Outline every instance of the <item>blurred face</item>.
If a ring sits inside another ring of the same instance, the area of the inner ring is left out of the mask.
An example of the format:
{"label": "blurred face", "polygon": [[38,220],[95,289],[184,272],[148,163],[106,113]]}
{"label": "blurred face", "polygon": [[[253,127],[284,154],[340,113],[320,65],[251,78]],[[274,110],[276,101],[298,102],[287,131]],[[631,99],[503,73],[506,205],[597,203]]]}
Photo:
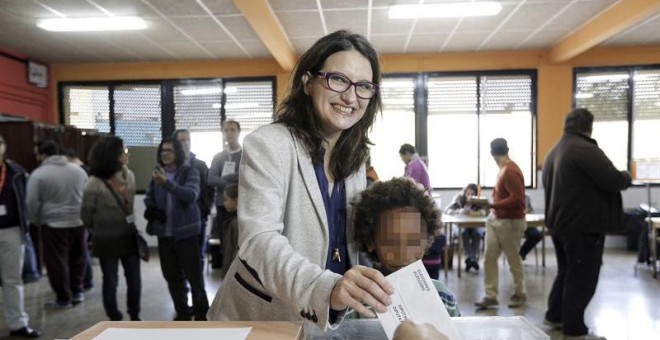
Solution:
{"label": "blurred face", "polygon": [[229,212],[233,212],[237,210],[237,200],[230,197],[226,194],[223,194],[223,202],[225,209]]}
{"label": "blurred face", "polygon": [[4,159],[6,151],[6,144],[5,140],[1,137],[0,138],[0,161]]}
{"label": "blurred face", "polygon": [[33,149],[33,152],[35,156],[37,163],[41,163],[43,161],[44,157],[39,153],[38,148],[36,145]]}
{"label": "blurred face", "polygon": [[240,131],[235,123],[231,122],[226,122],[228,123],[225,123],[222,129],[223,136],[224,138],[229,144],[234,145],[238,144],[239,137],[240,135]]}
{"label": "blurred face", "polygon": [[[308,74],[303,77],[306,94],[310,96],[314,107],[314,113],[320,122],[326,137],[337,138],[345,130],[353,126],[362,118],[369,103],[370,99],[363,99],[356,96],[355,86],[350,86],[344,93],[338,93],[330,89],[326,80],[323,76]],[[355,50],[336,52],[327,58],[324,65],[319,71],[327,73],[328,72],[341,73],[353,82],[365,81],[372,82],[373,77],[370,63],[368,59]]]}
{"label": "blurred face", "polygon": [[422,219],[420,212],[415,207],[401,207],[388,210],[380,214],[375,239],[375,243],[368,247],[370,251],[375,251],[381,263],[382,269],[386,275],[422,258],[429,242],[429,238],[426,231],[426,224]]}
{"label": "blurred face", "polygon": [[472,197],[476,195],[476,193],[472,188],[468,188],[467,190],[466,188],[465,194],[466,198],[468,198]]}
{"label": "blurred face", "polygon": [[130,154],[128,148],[127,148],[124,146],[122,147],[123,151],[120,157],[119,161],[122,165],[127,166],[129,162],[129,158]]}
{"label": "blurred face", "polygon": [[189,157],[191,146],[190,132],[179,132],[176,137],[176,138],[181,144],[183,149],[186,156],[187,157]]}
{"label": "blurred face", "polygon": [[160,156],[163,163],[163,166],[167,167],[170,166],[175,166],[176,164],[176,157],[175,150],[172,144],[173,143],[167,143],[167,142],[162,144],[161,152]]}
{"label": "blurred face", "polygon": [[400,157],[402,161],[406,164],[408,164],[411,160],[412,156],[413,155],[407,152],[403,152],[405,153],[400,153]]}

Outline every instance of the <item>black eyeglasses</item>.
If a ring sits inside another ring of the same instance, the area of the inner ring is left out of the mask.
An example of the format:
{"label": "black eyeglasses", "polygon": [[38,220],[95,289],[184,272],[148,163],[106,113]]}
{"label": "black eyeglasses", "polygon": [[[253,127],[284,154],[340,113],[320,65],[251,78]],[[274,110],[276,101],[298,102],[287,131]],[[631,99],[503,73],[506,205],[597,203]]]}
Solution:
{"label": "black eyeglasses", "polygon": [[362,99],[370,99],[376,94],[379,88],[376,84],[366,81],[353,82],[345,75],[341,73],[331,72],[312,72],[313,75],[323,77],[326,81],[329,89],[338,93],[343,93],[348,90],[354,85],[356,96]]}

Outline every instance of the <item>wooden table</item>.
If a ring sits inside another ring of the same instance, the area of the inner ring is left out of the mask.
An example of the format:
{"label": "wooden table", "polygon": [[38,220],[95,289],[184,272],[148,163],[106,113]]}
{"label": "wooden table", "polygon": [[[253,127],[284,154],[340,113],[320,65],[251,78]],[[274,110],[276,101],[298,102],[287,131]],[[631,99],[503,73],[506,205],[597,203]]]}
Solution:
{"label": "wooden table", "polygon": [[100,334],[108,328],[168,328],[239,328],[252,327],[247,339],[253,340],[268,339],[278,339],[285,340],[293,339],[300,340],[304,339],[303,322],[269,321],[211,321],[203,322],[181,321],[102,321],[73,337],[72,340],[85,340],[92,339]]}
{"label": "wooden table", "polygon": [[[487,217],[477,217],[461,215],[443,215],[442,218],[445,228],[445,233],[450,243],[450,245],[445,247],[445,259],[444,263],[445,277],[448,277],[449,247],[451,246],[451,241],[453,226],[456,225],[459,229],[458,233],[459,237],[457,249],[458,251],[458,258],[457,271],[458,277],[461,277],[462,236],[461,228],[474,228],[485,227]],[[545,267],[545,252],[546,248],[545,241],[546,228],[545,225],[545,218],[543,214],[527,214],[526,217],[527,227],[542,227],[542,266]]]}
{"label": "wooden table", "polygon": [[658,259],[657,238],[660,231],[660,217],[653,217],[649,220],[651,220],[651,247],[650,245],[651,251],[653,278],[657,278],[658,271],[657,264]]}

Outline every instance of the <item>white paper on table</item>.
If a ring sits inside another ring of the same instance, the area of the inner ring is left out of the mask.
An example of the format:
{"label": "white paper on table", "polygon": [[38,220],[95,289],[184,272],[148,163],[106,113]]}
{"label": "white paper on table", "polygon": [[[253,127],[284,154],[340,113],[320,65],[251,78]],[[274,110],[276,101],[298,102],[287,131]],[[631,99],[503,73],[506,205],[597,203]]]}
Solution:
{"label": "white paper on table", "polygon": [[384,313],[377,313],[378,318],[388,338],[392,339],[396,328],[399,324],[408,319],[421,324],[427,323],[432,325],[452,340],[462,340],[461,336],[451,321],[450,317],[421,260],[419,260],[385,277],[393,287],[395,292],[390,296],[392,303],[387,307],[388,311]]}
{"label": "white paper on table", "polygon": [[162,340],[188,339],[203,340],[216,340],[220,339],[227,340],[245,340],[250,332],[252,327],[238,328],[118,328],[110,327],[105,330],[93,339],[98,340],[114,339],[131,340],[157,339]]}

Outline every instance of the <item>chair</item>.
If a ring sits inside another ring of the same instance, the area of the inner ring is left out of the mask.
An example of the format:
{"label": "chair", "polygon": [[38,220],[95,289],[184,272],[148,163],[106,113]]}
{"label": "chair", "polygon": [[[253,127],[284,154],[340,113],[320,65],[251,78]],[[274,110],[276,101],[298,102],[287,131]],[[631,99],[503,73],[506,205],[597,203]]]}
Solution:
{"label": "chair", "polygon": [[[539,261],[538,263],[538,247],[537,249],[538,243],[533,247],[535,258],[535,263],[538,268]],[[502,261],[503,265],[506,265],[506,256],[501,255],[502,257]]]}

